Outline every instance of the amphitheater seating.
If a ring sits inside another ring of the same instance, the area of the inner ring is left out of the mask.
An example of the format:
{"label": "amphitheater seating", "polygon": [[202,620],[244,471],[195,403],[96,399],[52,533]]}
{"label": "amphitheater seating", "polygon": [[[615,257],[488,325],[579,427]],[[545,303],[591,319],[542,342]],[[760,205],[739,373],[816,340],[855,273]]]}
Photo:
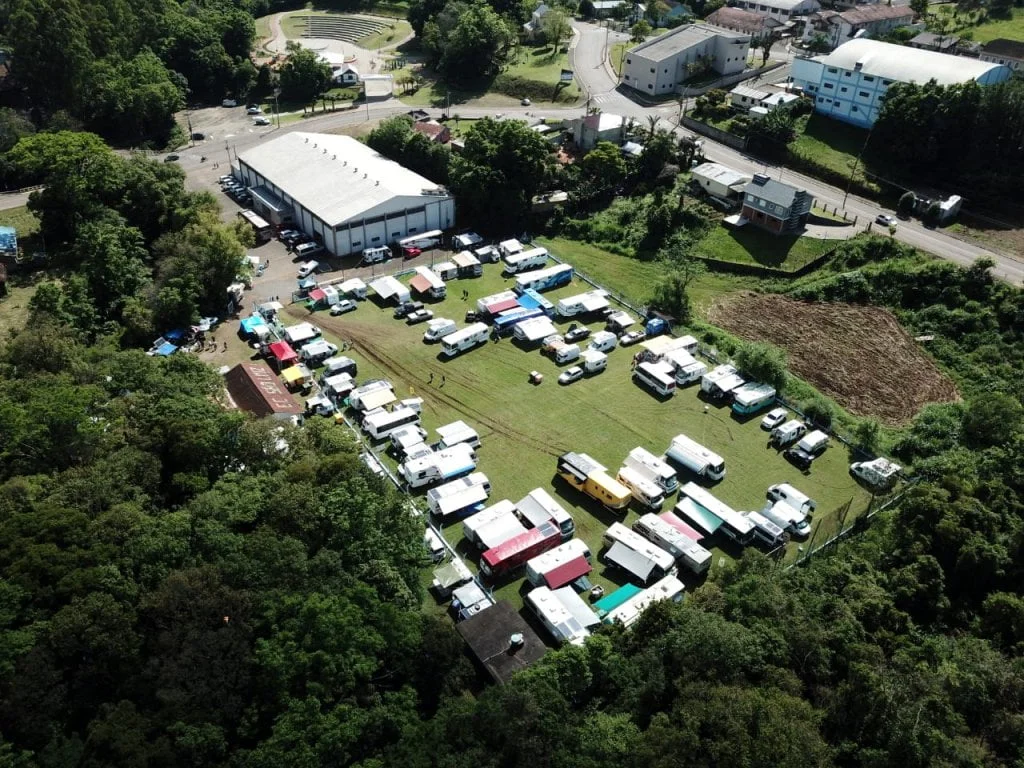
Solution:
{"label": "amphitheater seating", "polygon": [[354,42],[364,37],[378,32],[388,26],[385,22],[370,18],[355,16],[310,15],[297,17],[305,23],[304,37],[336,39],[349,42]]}

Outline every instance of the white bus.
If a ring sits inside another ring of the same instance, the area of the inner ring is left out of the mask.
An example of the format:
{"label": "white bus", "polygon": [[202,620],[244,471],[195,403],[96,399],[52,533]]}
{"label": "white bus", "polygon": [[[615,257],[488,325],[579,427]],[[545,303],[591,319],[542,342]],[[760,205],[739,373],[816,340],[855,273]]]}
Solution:
{"label": "white bus", "polygon": [[655,584],[630,598],[619,606],[611,610],[604,618],[604,622],[609,624],[620,623],[627,628],[633,625],[647,608],[654,603],[667,600],[674,602],[681,602],[685,587],[679,579],[670,575],[662,579]]}
{"label": "white bus", "polygon": [[606,530],[603,536],[603,543],[609,547],[618,543],[654,562],[659,569],[666,574],[676,573],[675,559],[670,553],[654,544],[621,523],[616,522]]}
{"label": "white bus", "polygon": [[418,425],[420,421],[420,414],[408,407],[399,407],[390,412],[384,411],[368,414],[363,421],[363,430],[374,440],[382,440],[388,438],[394,432],[410,425]]}
{"label": "white bus", "polygon": [[667,522],[656,515],[648,513],[642,516],[632,527],[635,531],[657,545],[666,550],[680,561],[691,571],[698,575],[707,571],[710,567],[712,560],[712,553],[684,535]]}
{"label": "white bus", "polygon": [[529,289],[540,293],[568,285],[573,278],[574,270],[571,264],[556,264],[556,265],[536,270],[532,270],[519,275],[516,279],[514,289],[520,295]]}
{"label": "white bus", "polygon": [[486,342],[489,336],[488,326],[483,323],[476,322],[442,339],[442,353],[447,357],[454,357],[462,352]]}
{"label": "white bus", "polygon": [[641,362],[636,368],[633,373],[634,380],[639,382],[647,387],[659,396],[668,397],[673,395],[676,389],[676,380],[670,366],[662,363]]}
{"label": "white bus", "polygon": [[540,247],[513,253],[505,253],[502,258],[505,272],[512,274],[542,268],[547,264],[549,254],[546,249]]}
{"label": "white bus", "polygon": [[657,484],[667,494],[674,493],[678,487],[677,473],[664,461],[658,458],[645,448],[638,446],[630,451],[624,461],[624,465],[637,471]]}
{"label": "white bus", "polygon": [[666,453],[666,457],[689,470],[695,474],[716,481],[723,479],[726,473],[725,461],[719,456],[690,438],[684,434],[678,434],[672,441]]}

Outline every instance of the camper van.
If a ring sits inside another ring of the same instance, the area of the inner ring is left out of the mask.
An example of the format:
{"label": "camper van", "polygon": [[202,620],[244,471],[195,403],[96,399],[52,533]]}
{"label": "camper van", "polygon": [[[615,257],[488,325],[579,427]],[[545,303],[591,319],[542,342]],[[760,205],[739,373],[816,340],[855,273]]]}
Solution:
{"label": "camper van", "polygon": [[617,474],[617,479],[630,490],[634,499],[645,508],[660,510],[665,498],[664,491],[655,483],[636,470],[624,465]]}
{"label": "camper van", "polygon": [[600,352],[607,353],[615,349],[617,342],[617,338],[615,334],[608,331],[599,331],[592,336],[589,344],[589,348]]}
{"label": "camper van", "polygon": [[665,494],[670,494],[676,491],[678,487],[678,480],[676,472],[665,462],[655,456],[644,448],[639,446],[630,451],[622,464],[627,467],[639,473],[648,480],[657,484]]}
{"label": "camper van", "polygon": [[383,410],[369,414],[365,418],[362,425],[364,432],[374,440],[382,440],[388,438],[395,431],[410,425],[419,424],[421,416],[415,411],[406,407],[399,407],[392,411]]}
{"label": "camper van", "polygon": [[634,370],[633,379],[661,397],[670,397],[674,394],[676,387],[676,380],[669,367],[662,363],[641,362]]}
{"label": "camper van", "polygon": [[489,329],[485,324],[477,322],[447,336],[442,339],[442,354],[447,357],[454,357],[481,344],[486,342],[489,336]]}
{"label": "camper van", "polygon": [[477,458],[474,449],[466,444],[460,444],[441,451],[432,451],[428,454],[411,459],[399,466],[399,471],[410,488],[421,488],[463,476],[475,470]]}
{"label": "camper van", "polygon": [[666,453],[666,457],[697,475],[713,481],[719,481],[725,477],[726,471],[724,460],[720,457],[684,434],[680,434],[673,439]]}
{"label": "camper van", "polygon": [[785,530],[800,538],[806,538],[811,532],[810,522],[806,514],[796,509],[785,501],[769,501],[760,512],[761,515]]}
{"label": "camper van", "polygon": [[388,247],[373,247],[362,250],[362,259],[361,264],[368,265],[382,263],[392,258],[392,250]]}
{"label": "camper van", "polygon": [[767,492],[767,499],[773,502],[782,500],[786,502],[798,510],[808,515],[812,515],[816,508],[816,503],[811,498],[788,483],[781,483],[770,486]]}
{"label": "camper van", "polygon": [[306,363],[311,366],[317,366],[320,362],[333,356],[338,350],[337,346],[322,339],[318,339],[301,347],[299,353],[300,358]]}
{"label": "camper van", "polygon": [[583,372],[587,375],[593,375],[604,371],[607,367],[608,360],[605,353],[592,349],[588,349],[583,351],[581,355]]}
{"label": "camper van", "polygon": [[628,507],[631,497],[630,490],[607,473],[606,468],[586,454],[571,452],[562,455],[557,462],[557,472],[569,485],[614,510],[623,510]]}
{"label": "camper van", "polygon": [[807,433],[807,428],[805,424],[799,420],[793,419],[773,429],[771,433],[771,441],[774,446],[781,448],[787,446],[802,438]]}
{"label": "camper van", "polygon": [[427,326],[427,330],[423,336],[424,342],[429,344],[441,341],[446,336],[453,334],[457,329],[455,321],[447,318],[436,318],[428,321]]}
{"label": "camper van", "polygon": [[554,361],[558,365],[563,365],[576,360],[580,357],[581,351],[579,346],[575,344],[564,344],[556,349],[553,356]]}

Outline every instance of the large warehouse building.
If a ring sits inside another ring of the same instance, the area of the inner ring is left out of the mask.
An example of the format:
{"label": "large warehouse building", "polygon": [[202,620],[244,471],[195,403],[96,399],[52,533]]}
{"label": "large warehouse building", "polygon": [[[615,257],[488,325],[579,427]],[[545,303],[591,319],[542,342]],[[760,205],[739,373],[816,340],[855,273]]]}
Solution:
{"label": "large warehouse building", "polygon": [[741,73],[745,68],[751,36],[699,23],[678,27],[627,51],[623,68],[623,83],[647,95],[663,95],[673,93],[692,76],[691,67],[706,62],[714,72],[723,75]]}
{"label": "large warehouse building", "polygon": [[252,193],[253,209],[277,227],[288,223],[313,236],[335,255],[342,256],[368,248],[382,246],[417,233],[451,228],[455,221],[455,202],[446,189],[386,158],[349,136],[294,132],[285,134],[239,155],[239,172]]}

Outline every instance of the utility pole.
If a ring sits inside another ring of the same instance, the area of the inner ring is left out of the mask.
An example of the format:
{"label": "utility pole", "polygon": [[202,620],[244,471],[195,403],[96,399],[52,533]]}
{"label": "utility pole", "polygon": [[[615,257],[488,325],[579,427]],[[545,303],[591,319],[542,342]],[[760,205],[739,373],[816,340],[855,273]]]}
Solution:
{"label": "utility pole", "polygon": [[870,130],[860,151],[856,157],[855,162],[851,170],[850,176],[847,183],[844,195],[842,206],[845,210],[847,200],[854,177],[861,160],[862,154],[865,152],[871,137],[871,132]]}

